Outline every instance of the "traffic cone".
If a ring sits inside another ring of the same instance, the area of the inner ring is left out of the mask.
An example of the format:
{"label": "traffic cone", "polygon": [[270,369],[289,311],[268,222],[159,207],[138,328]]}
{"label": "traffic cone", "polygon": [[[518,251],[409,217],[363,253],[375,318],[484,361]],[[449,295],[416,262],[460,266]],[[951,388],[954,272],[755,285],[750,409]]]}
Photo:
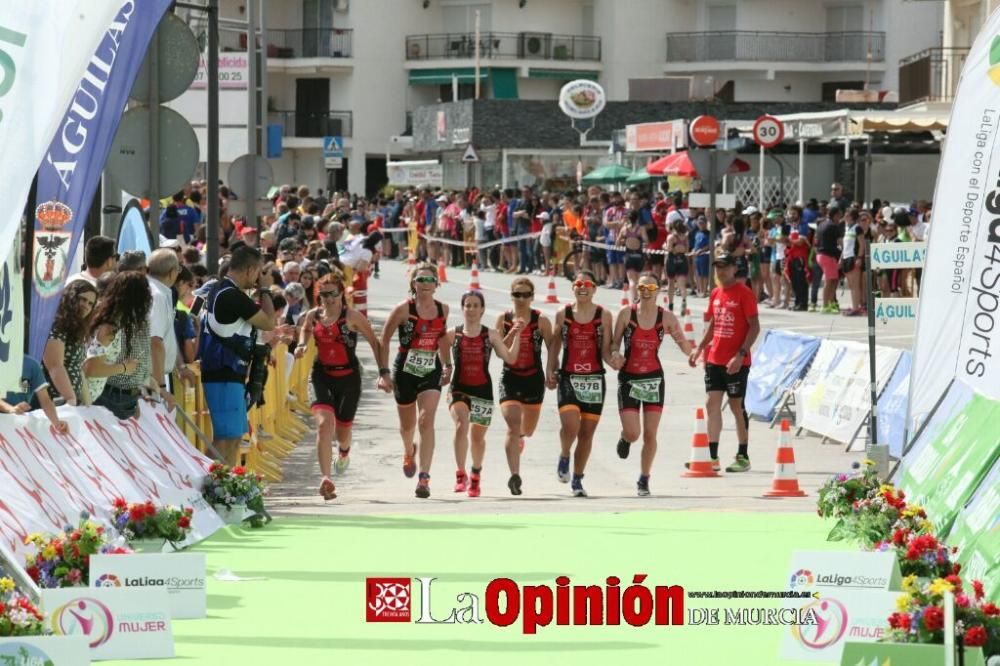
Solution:
{"label": "traffic cone", "polygon": [[690,313],[690,310],[686,310],[684,317],[683,330],[686,338],[692,347],[693,348],[697,348],[697,343],[695,339],[695,333],[693,324]]}
{"label": "traffic cone", "polygon": [[478,264],[476,260],[473,260],[471,271],[471,275],[469,289],[477,291],[481,290],[481,287],[479,283],[479,275]]}
{"label": "traffic cone", "polygon": [[621,307],[628,307],[630,304],[630,298],[629,289],[630,283],[628,282],[624,282],[621,303]]}
{"label": "traffic cone", "polygon": [[557,297],[556,287],[554,274],[554,270],[550,272],[547,290],[546,303],[555,304],[559,304],[560,302]]}
{"label": "traffic cone", "polygon": [[438,280],[439,284],[447,283],[446,270],[446,266],[443,258],[438,261]]}
{"label": "traffic cone", "polygon": [[764,497],[803,497],[807,494],[800,489],[797,479],[794,456],[794,451],[792,447],[789,421],[782,418],[776,457],[776,466],[771,490],[764,493]]}
{"label": "traffic cone", "polygon": [[698,407],[696,411],[696,419],[692,442],[692,452],[688,470],[682,473],[682,477],[704,478],[722,476],[712,468],[708,441],[707,424],[705,418],[704,408]]}

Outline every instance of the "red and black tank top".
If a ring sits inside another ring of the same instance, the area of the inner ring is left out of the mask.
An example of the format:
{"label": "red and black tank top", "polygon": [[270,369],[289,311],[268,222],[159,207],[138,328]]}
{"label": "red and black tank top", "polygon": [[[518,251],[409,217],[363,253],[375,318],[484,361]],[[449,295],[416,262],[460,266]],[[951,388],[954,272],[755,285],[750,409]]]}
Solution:
{"label": "red and black tank top", "polygon": [[430,351],[436,351],[439,340],[446,332],[446,324],[443,306],[439,301],[434,301],[437,313],[436,317],[432,319],[423,319],[418,316],[416,303],[411,298],[408,302],[409,310],[408,319],[399,327],[399,353],[404,354],[411,349]]}
{"label": "red and black tank top", "polygon": [[[531,309],[530,322],[521,330],[518,356],[514,365],[504,364],[504,372],[511,372],[516,375],[525,376],[532,375],[542,371],[541,352],[544,340],[539,325],[540,311]],[[503,317],[503,333],[505,340],[513,325],[514,315],[512,311],[506,311]]]}
{"label": "red and black tank top", "polygon": [[467,336],[463,334],[463,326],[457,326],[451,351],[455,367],[455,383],[460,386],[475,387],[486,385],[491,383],[488,369],[492,348],[487,327],[482,326],[480,334],[476,336]]}
{"label": "red and black tank top", "polygon": [[604,374],[602,355],[603,326],[602,322],[603,308],[599,305],[595,307],[594,317],[587,323],[580,323],[575,320],[572,306],[568,305],[565,309],[565,315],[561,331],[563,350],[562,372],[570,374]]}
{"label": "red and black tank top", "polygon": [[662,371],[662,367],[658,354],[665,332],[662,322],[663,312],[662,307],[657,307],[656,323],[652,328],[644,329],[639,326],[637,305],[632,305],[630,319],[624,333],[624,355],[627,361],[621,371],[630,374],[639,375]]}
{"label": "red and black tank top", "polygon": [[346,317],[347,313],[346,308],[342,308],[339,318],[327,325],[322,324],[322,310],[316,309],[312,333],[316,341],[317,350],[316,363],[332,376],[346,376],[356,371],[359,367],[356,351],[357,333],[349,328]]}

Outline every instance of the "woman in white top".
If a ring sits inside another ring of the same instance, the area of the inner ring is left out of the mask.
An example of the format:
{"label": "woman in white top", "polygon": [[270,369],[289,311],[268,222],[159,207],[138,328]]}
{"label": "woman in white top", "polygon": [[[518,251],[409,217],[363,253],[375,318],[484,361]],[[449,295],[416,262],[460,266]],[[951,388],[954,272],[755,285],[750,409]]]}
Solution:
{"label": "woman in white top", "polygon": [[150,342],[136,339],[136,335],[147,318],[150,310],[152,298],[146,276],[140,272],[128,271],[116,275],[102,293],[93,317],[93,336],[88,346],[87,358],[83,366],[91,399],[96,401],[104,391],[108,378],[115,375],[131,375],[138,367],[137,357],[139,345]]}

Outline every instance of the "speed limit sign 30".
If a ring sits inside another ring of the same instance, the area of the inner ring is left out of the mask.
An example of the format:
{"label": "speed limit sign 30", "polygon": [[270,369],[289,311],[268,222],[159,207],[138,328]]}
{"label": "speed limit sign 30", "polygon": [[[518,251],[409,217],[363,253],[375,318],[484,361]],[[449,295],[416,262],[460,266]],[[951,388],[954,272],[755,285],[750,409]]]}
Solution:
{"label": "speed limit sign 30", "polygon": [[756,143],[765,148],[771,148],[781,143],[784,137],[784,130],[783,123],[778,119],[769,115],[761,115],[755,122],[753,126],[753,137]]}

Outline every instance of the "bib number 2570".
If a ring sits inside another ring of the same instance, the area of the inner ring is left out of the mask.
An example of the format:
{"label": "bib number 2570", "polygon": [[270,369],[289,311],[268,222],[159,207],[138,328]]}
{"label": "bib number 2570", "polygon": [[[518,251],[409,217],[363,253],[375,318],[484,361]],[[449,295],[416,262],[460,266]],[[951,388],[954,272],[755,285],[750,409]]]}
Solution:
{"label": "bib number 2570", "polygon": [[437,353],[433,351],[411,349],[408,353],[403,366],[403,371],[414,376],[423,377],[432,373],[436,367],[436,359]]}

